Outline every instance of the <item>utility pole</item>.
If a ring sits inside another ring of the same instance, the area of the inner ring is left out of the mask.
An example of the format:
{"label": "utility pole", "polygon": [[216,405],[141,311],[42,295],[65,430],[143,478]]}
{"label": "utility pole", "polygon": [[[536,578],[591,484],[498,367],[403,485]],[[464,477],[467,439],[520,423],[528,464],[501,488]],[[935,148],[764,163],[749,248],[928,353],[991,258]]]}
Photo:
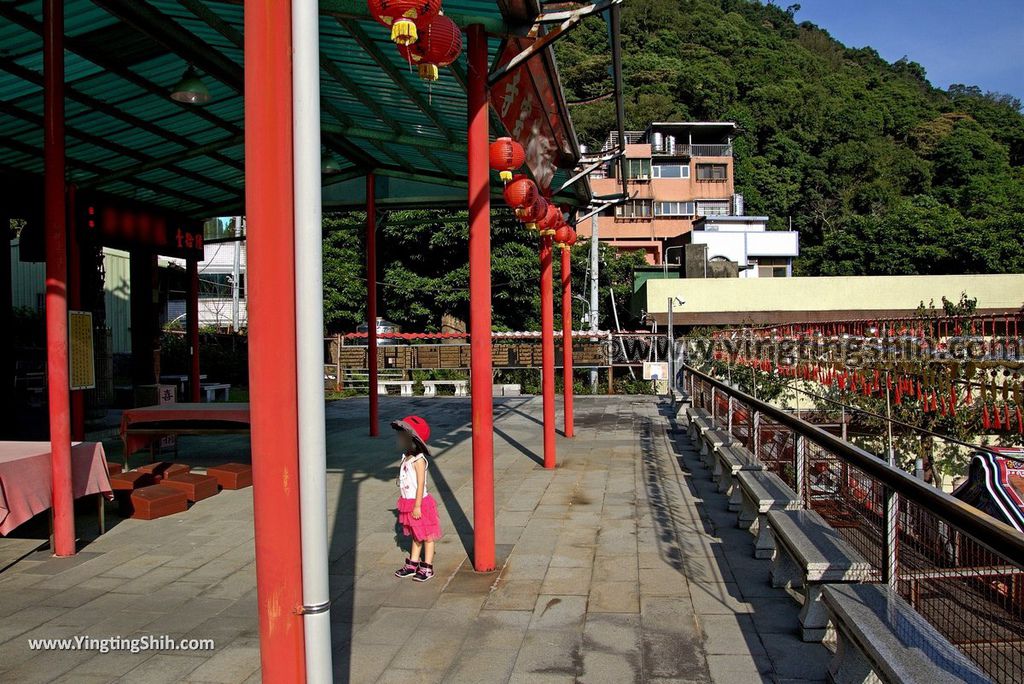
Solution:
{"label": "utility pole", "polygon": [[[599,260],[599,238],[598,217],[595,213],[591,218],[591,238],[590,249],[591,253],[590,278],[590,300],[589,315],[590,331],[595,334],[598,330],[599,318],[598,314],[599,298],[599,280],[598,276]],[[597,394],[598,372],[596,367],[592,367],[590,372],[591,393]],[[597,342],[596,336],[591,338],[591,342]]]}
{"label": "utility pole", "polygon": [[673,297],[669,297],[667,304],[667,328],[668,350],[668,389],[670,396],[675,388],[675,371],[674,348],[673,323]]}
{"label": "utility pole", "polygon": [[241,227],[242,216],[234,217],[234,226],[233,233],[235,238],[234,245],[233,263],[232,272],[232,332],[238,333],[239,328],[240,306],[240,261],[241,239],[242,232]]}

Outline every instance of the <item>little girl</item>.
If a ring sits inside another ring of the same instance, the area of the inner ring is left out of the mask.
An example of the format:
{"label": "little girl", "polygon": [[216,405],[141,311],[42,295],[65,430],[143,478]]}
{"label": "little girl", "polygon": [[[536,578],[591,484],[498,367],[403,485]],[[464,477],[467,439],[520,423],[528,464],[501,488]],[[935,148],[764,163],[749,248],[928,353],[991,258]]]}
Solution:
{"label": "little girl", "polygon": [[431,432],[425,420],[418,416],[411,415],[399,420],[393,421],[391,425],[398,433],[399,445],[403,453],[398,480],[400,495],[397,505],[398,511],[398,521],[401,525],[404,535],[412,538],[411,552],[403,567],[395,572],[395,576],[400,578],[411,577],[416,581],[423,582],[433,578],[433,561],[435,541],[441,538],[442,534],[436,503],[426,489],[427,458],[430,454],[426,443]]}

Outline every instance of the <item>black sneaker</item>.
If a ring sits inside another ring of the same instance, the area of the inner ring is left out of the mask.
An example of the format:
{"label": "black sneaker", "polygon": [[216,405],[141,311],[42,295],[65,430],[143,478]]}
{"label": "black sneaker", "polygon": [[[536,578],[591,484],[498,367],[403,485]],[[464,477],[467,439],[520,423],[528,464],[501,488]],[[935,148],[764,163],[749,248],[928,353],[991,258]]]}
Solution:
{"label": "black sneaker", "polygon": [[434,577],[433,565],[425,563],[420,563],[418,568],[415,572],[413,579],[418,582],[424,582],[429,580]]}
{"label": "black sneaker", "polygon": [[394,575],[399,578],[404,578],[411,577],[417,574],[420,564],[412,561],[407,558],[403,567],[395,571]]}

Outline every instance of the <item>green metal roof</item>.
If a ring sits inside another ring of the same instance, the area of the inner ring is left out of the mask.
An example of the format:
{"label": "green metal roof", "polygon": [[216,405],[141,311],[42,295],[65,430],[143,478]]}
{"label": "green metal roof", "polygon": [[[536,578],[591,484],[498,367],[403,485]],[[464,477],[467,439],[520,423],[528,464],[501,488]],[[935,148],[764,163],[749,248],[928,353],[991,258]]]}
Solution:
{"label": "green metal roof", "polygon": [[[198,217],[235,212],[242,208],[244,175],[242,1],[170,0],[65,0],[66,135],[69,179],[80,187],[118,195]],[[343,167],[340,175],[324,182],[343,183],[372,169],[380,176],[417,182],[417,192],[399,192],[401,183],[384,184],[415,205],[432,203],[422,183],[446,187],[437,197],[439,206],[452,204],[451,189],[466,187],[466,71],[465,54],[429,88],[399,55],[386,29],[368,17],[365,0],[321,0],[321,85],[323,142]],[[17,174],[42,175],[42,1],[0,2],[0,170]],[[538,10],[533,0],[444,0],[446,14],[460,24],[483,23],[488,31],[492,64],[508,34],[521,34]],[[211,90],[211,101],[203,106],[177,103],[167,95],[191,63]],[[590,199],[586,181],[580,181],[558,196],[573,205]],[[349,206],[349,192],[325,191],[325,206]],[[571,176],[571,170],[559,169],[551,186],[557,189]],[[492,136],[506,133],[499,117],[492,111]],[[547,115],[567,119],[564,107]]]}

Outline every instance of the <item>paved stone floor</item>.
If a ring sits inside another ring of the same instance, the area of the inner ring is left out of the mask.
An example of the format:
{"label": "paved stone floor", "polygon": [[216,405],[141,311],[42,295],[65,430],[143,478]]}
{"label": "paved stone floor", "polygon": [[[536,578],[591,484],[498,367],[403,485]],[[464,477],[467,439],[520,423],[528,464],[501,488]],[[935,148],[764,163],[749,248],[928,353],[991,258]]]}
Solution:
{"label": "paved stone floor", "polygon": [[[575,440],[559,439],[559,468],[542,470],[539,398],[496,398],[495,449],[497,536],[501,572],[476,575],[466,559],[471,543],[472,510],[468,399],[394,398],[382,400],[382,417],[422,414],[432,425],[432,482],[447,534],[437,547],[437,579],[424,585],[390,576],[403,557],[394,529],[397,459],[389,429],[378,440],[365,437],[366,399],[336,402],[328,405],[328,480],[334,669],[338,682],[611,682],[823,682],[829,651],[796,637],[798,605],[784,592],[769,587],[766,562],[752,559],[752,536],[735,528],[735,514],[730,515],[665,401],[652,397],[578,397]],[[259,680],[251,490],[219,494],[182,514],[150,522],[122,520],[71,560],[29,556],[0,573],[0,682],[242,682]],[[130,636],[143,634],[216,639],[214,652],[39,652],[28,649],[29,638]],[[248,448],[244,439],[184,439],[180,459],[197,465],[235,459]],[[117,459],[116,441],[107,453]]]}

